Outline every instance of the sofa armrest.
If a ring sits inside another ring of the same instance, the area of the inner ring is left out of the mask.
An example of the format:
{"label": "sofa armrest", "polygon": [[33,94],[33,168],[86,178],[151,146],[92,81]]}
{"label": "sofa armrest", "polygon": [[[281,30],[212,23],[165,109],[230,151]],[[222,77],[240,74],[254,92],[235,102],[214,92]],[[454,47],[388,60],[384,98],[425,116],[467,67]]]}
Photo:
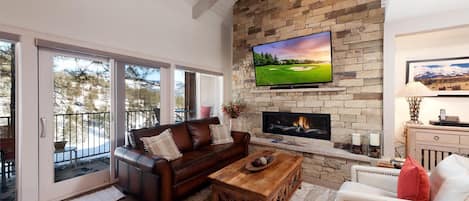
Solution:
{"label": "sofa armrest", "polygon": [[366,166],[353,165],[351,169],[351,173],[352,181],[355,182],[364,184],[385,190],[387,191],[397,193],[397,182],[400,170],[396,169]]}
{"label": "sofa armrest", "polygon": [[[169,161],[161,157],[155,156],[145,152],[143,150],[133,149],[130,147],[118,147],[114,152],[114,154],[118,163],[121,162],[125,163],[129,166],[134,168],[144,173],[143,175],[148,174],[152,175],[156,175],[159,180],[159,188],[156,192],[160,195],[159,200],[164,201],[168,201],[172,200],[171,190],[173,182],[173,173]],[[139,180],[139,184],[144,181]],[[146,188],[142,188],[145,190]],[[154,190],[151,191],[154,192]]]}
{"label": "sofa armrest", "polygon": [[347,191],[338,191],[336,196],[336,200],[334,201],[410,201],[408,200],[404,200],[404,199],[385,197],[387,196],[372,195],[368,193],[364,193]]}
{"label": "sofa armrest", "polygon": [[235,143],[238,143],[249,144],[250,140],[250,134],[246,132],[235,131],[231,131],[231,134]]}
{"label": "sofa armrest", "polygon": [[231,131],[231,134],[233,138],[235,144],[242,144],[244,147],[244,156],[247,156],[249,153],[249,149],[250,137],[251,137],[249,133],[245,132],[235,131]]}
{"label": "sofa armrest", "polygon": [[152,172],[157,174],[164,173],[169,170],[171,173],[169,162],[164,158],[152,155],[141,150],[133,149],[129,147],[117,147],[114,153],[116,159],[127,163],[132,166],[135,166],[143,171]]}

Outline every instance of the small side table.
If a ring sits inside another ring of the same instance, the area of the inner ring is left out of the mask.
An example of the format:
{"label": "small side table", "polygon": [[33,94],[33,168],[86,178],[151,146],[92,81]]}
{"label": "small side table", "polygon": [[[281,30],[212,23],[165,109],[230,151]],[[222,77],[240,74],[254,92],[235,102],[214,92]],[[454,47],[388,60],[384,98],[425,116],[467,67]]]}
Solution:
{"label": "small side table", "polygon": [[404,159],[399,158],[396,158],[389,160],[384,160],[384,159],[377,162],[376,166],[378,167],[389,168],[397,169],[401,169],[402,166],[404,162]]}
{"label": "small side table", "polygon": [[[66,147],[63,149],[57,149],[53,152],[56,153],[62,153],[69,152],[70,156],[70,163],[72,166],[73,164],[76,169],[77,165],[77,148],[75,147]],[[72,155],[73,151],[75,153],[75,157],[72,162]]]}

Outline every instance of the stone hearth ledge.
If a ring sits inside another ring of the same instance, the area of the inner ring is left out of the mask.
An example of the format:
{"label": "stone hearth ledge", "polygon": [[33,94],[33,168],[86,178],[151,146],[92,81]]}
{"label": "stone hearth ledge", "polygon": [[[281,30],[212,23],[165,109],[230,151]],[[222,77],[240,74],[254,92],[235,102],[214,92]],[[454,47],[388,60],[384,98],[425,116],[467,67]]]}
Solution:
{"label": "stone hearth ledge", "polygon": [[344,91],[347,89],[343,87],[324,87],[322,88],[301,88],[283,89],[270,89],[266,88],[260,89],[254,89],[249,92],[253,93],[278,93],[285,92],[283,93],[302,92],[331,92]]}
{"label": "stone hearth ledge", "polygon": [[319,140],[315,140],[311,142],[300,142],[296,140],[292,142],[296,144],[288,144],[280,142],[274,143],[273,140],[275,139],[256,137],[253,136],[250,143],[254,145],[258,145],[270,147],[292,151],[321,155],[327,157],[342,158],[340,159],[352,160],[360,162],[365,162],[375,166],[379,159],[373,158],[363,155],[354,154],[341,149],[334,148],[331,142],[319,142]]}

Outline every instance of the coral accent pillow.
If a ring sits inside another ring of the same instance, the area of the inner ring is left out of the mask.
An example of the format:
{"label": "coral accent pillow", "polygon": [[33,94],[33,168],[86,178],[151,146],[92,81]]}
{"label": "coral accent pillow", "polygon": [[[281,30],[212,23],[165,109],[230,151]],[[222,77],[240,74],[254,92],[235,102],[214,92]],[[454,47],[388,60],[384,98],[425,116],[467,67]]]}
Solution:
{"label": "coral accent pillow", "polygon": [[425,169],[417,162],[409,156],[406,160],[400,172],[398,179],[398,185],[397,194],[398,198],[410,200],[415,201],[430,201],[430,184],[429,177]]}

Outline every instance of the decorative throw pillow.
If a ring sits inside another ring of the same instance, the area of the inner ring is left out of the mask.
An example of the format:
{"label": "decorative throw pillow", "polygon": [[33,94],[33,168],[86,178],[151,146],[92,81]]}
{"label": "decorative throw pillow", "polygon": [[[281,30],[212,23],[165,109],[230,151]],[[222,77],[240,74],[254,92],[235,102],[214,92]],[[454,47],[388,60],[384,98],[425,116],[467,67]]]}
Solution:
{"label": "decorative throw pillow", "polygon": [[[453,154],[451,156],[447,157],[438,164],[431,172],[430,180],[432,188],[431,191],[431,198],[436,201],[443,200],[464,200],[463,197],[466,196],[469,200],[469,158]],[[444,198],[453,191],[455,193],[451,196],[458,196],[462,199],[446,199]],[[462,182],[465,178],[467,182]]]}
{"label": "decorative throw pillow", "polygon": [[409,155],[406,160],[400,172],[398,179],[398,185],[397,194],[398,198],[410,200],[415,201],[430,201],[430,183],[428,175],[425,169],[413,159]]}
{"label": "decorative throw pillow", "polygon": [[141,138],[147,150],[154,155],[162,157],[170,161],[174,160],[181,157],[182,155],[178,149],[173,139],[171,129],[167,129],[164,131],[159,135],[154,136],[150,137],[145,137]]}
{"label": "decorative throw pillow", "polygon": [[210,124],[209,126],[212,137],[212,143],[215,144],[222,144],[231,143],[234,141],[227,126],[226,126],[222,124]]}
{"label": "decorative throw pillow", "polygon": [[435,197],[432,198],[433,201],[445,201],[454,200],[469,201],[469,176],[463,176],[461,177],[453,177],[445,180],[445,181],[440,187],[438,192]]}

